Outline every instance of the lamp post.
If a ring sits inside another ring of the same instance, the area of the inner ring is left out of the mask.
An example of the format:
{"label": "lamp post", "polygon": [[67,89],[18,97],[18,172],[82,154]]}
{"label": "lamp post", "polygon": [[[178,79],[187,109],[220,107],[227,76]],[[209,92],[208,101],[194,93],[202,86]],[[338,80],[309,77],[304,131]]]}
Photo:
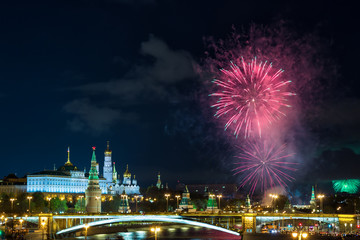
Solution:
{"label": "lamp post", "polygon": [[138,212],[137,203],[139,197],[140,196],[136,195],[134,196],[135,200],[136,210],[135,208],[136,212],[135,210],[136,214]]}
{"label": "lamp post", "polygon": [[22,218],[19,220],[20,224],[20,229],[22,232],[22,225],[24,220]]}
{"label": "lamp post", "polygon": [[179,198],[182,196],[179,195],[174,196],[176,197],[177,201],[177,210],[179,207]]}
{"label": "lamp post", "polygon": [[17,199],[14,198],[10,198],[11,204],[11,209],[13,212],[13,202]]}
{"label": "lamp post", "polygon": [[151,230],[151,232],[154,232],[155,236],[155,240],[157,240],[157,235],[159,231],[160,233],[161,228],[160,230],[160,227],[155,226],[157,227],[152,227]]}
{"label": "lamp post", "polygon": [[326,196],[322,194],[320,194],[316,197],[319,199],[320,199],[320,212],[323,212],[323,198]]}
{"label": "lamp post", "polygon": [[29,202],[29,214],[31,211],[31,201],[33,197],[31,196],[27,196],[27,198]]}
{"label": "lamp post", "polygon": [[168,200],[170,196],[170,194],[165,194],[165,195],[167,202],[166,208],[166,212],[168,212]]}
{"label": "lamp post", "polygon": [[220,202],[222,197],[221,193],[220,195],[217,195],[217,197],[219,200],[219,212],[221,208],[220,207]]}
{"label": "lamp post", "polygon": [[45,228],[45,224],[46,224],[43,220],[41,223],[43,231],[42,238],[44,240],[44,238],[45,232],[44,234]]}
{"label": "lamp post", "polygon": [[347,231],[346,232],[347,228],[346,230],[347,224],[348,223],[344,223],[345,229],[345,235]]}
{"label": "lamp post", "polygon": [[80,200],[80,212],[83,212],[83,200],[84,196],[82,195],[79,196]]}
{"label": "lamp post", "polygon": [[87,240],[87,233],[89,226],[90,225],[86,224],[84,225],[85,231],[85,240]]}
{"label": "lamp post", "polygon": [[209,197],[211,198],[212,204],[212,213],[214,213],[214,202],[215,194],[210,194]]}
{"label": "lamp post", "polygon": [[49,212],[51,212],[51,200],[52,198],[51,197],[47,197],[47,199],[49,203]]}

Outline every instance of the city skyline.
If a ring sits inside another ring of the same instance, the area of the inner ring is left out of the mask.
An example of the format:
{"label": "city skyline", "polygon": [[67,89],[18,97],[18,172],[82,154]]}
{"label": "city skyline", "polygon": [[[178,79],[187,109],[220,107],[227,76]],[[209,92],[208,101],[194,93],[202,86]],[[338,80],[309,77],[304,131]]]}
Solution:
{"label": "city skyline", "polygon": [[165,2],[156,0],[131,2],[127,1],[64,1],[6,2],[0,12],[4,19],[0,25],[1,37],[0,72],[0,102],[3,108],[0,130],[2,134],[0,148],[3,159],[0,177],[15,173],[20,177],[26,174],[63,165],[66,161],[66,148],[71,146],[71,160],[76,166],[90,170],[91,146],[97,146],[97,154],[101,166],[108,139],[119,174],[123,174],[127,163],[144,187],[156,183],[158,171],[164,183],[174,184],[178,181],[188,183],[236,183],[240,185],[240,179],[232,173],[237,152],[236,141],[219,127],[214,119],[209,97],[209,78],[204,78],[204,62],[209,53],[209,39],[226,39],[235,31],[242,34],[253,26],[263,26],[273,29],[283,26],[290,39],[299,41],[309,47],[309,64],[323,67],[305,73],[320,85],[310,86],[310,94],[298,96],[307,101],[296,116],[297,129],[287,129],[297,141],[292,142],[296,160],[299,164],[295,182],[310,185],[335,179],[358,178],[357,170],[360,158],[360,111],[358,106],[360,102],[359,87],[356,65],[359,52],[357,22],[351,18],[354,9],[348,6],[325,5],[315,2],[310,9],[306,3],[262,3],[262,9],[253,3],[237,3],[210,1],[198,1],[190,6],[180,1]]}

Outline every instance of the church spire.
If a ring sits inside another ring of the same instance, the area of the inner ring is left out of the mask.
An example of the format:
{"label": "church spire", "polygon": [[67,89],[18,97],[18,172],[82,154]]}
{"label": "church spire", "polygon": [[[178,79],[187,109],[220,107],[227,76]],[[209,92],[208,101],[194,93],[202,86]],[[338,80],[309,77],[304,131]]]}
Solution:
{"label": "church spire", "polygon": [[68,145],[68,150],[67,151],[68,155],[66,164],[71,164],[70,159],[70,148]]}
{"label": "church spire", "polygon": [[156,185],[159,190],[161,187],[161,181],[160,176],[160,172],[158,172],[158,177],[157,184]]}
{"label": "church spire", "polygon": [[113,168],[112,179],[113,183],[116,183],[117,181],[117,172],[115,166],[115,162],[113,162]]}
{"label": "church spire", "polygon": [[91,162],[91,167],[89,173],[89,180],[95,179],[99,179],[98,175],[97,166],[95,151],[96,147],[92,147],[93,151]]}
{"label": "church spire", "polygon": [[110,149],[109,145],[109,141],[107,141],[107,147],[105,151],[105,156],[111,156],[112,151]]}

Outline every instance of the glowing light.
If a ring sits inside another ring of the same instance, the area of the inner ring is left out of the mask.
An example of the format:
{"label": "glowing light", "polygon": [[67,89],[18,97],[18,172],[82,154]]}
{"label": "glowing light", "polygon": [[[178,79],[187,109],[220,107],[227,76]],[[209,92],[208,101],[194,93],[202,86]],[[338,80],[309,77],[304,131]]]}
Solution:
{"label": "glowing light", "polygon": [[287,186],[286,181],[292,181],[295,179],[288,173],[298,170],[292,167],[298,163],[285,161],[286,159],[291,157],[295,154],[285,154],[286,145],[285,144],[278,147],[274,144],[267,144],[266,142],[253,144],[249,142],[246,148],[242,148],[242,153],[235,157],[240,159],[241,161],[234,163],[239,166],[234,169],[234,175],[239,174],[241,175],[242,179],[240,183],[240,187],[244,187],[246,185],[250,185],[250,194],[253,194],[259,184],[262,192],[269,187],[274,187],[278,185],[283,187]]}
{"label": "glowing light", "polygon": [[[141,216],[135,215],[133,216],[120,216],[116,218],[104,220],[96,221],[88,223],[89,227],[104,225],[116,223],[121,222],[130,222],[137,221],[141,222],[145,221],[152,222],[167,222],[184,224],[202,227],[216,230],[239,236],[240,234],[237,232],[213,225],[196,221],[184,219],[180,216],[172,215],[174,216],[159,216],[153,215]],[[57,235],[64,234],[76,231],[84,228],[84,224],[79,225],[62,230],[58,232],[57,231]],[[83,216],[71,216],[75,218],[79,217],[85,217]],[[84,216],[90,218],[94,218],[94,216]]]}
{"label": "glowing light", "polygon": [[303,234],[302,232],[302,237],[305,238],[309,237],[308,236],[308,233],[304,232]]}
{"label": "glowing light", "polygon": [[358,192],[360,185],[360,180],[358,179],[347,179],[343,180],[332,180],[333,188],[335,191],[336,192],[345,192],[347,193],[354,194]]}
{"label": "glowing light", "polygon": [[94,145],[92,148],[95,152],[96,148]]}
{"label": "glowing light", "polygon": [[292,237],[296,238],[298,235],[298,233],[297,232],[293,232],[292,235]]}
{"label": "glowing light", "polygon": [[219,98],[217,102],[211,106],[217,109],[214,117],[218,117],[226,118],[225,130],[232,126],[234,135],[238,136],[244,130],[244,136],[248,137],[256,132],[258,136],[262,136],[262,128],[278,120],[286,115],[282,108],[286,107],[290,107],[287,97],[292,96],[297,94],[286,91],[291,81],[283,80],[282,73],[285,71],[281,69],[275,71],[272,67],[272,63],[258,61],[256,57],[249,62],[247,62],[241,57],[237,64],[230,62],[230,70],[220,69],[220,73],[218,79],[214,79],[212,82],[217,85],[217,91],[209,95]]}

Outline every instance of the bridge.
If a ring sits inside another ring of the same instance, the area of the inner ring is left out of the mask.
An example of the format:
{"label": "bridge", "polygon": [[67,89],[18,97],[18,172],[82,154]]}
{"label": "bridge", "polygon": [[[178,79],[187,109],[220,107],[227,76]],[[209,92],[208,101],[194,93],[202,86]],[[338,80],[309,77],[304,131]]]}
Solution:
{"label": "bridge", "polygon": [[76,234],[76,232],[84,230],[85,224],[91,227],[104,226],[116,223],[126,223],[129,225],[143,223],[149,224],[153,223],[167,223],[184,224],[212,229],[236,235],[239,235],[238,231],[234,231],[235,229],[244,231],[249,233],[259,232],[262,226],[269,224],[276,225],[278,229],[291,223],[294,227],[301,221],[304,227],[318,223],[331,225],[332,231],[343,232],[350,231],[350,225],[353,231],[359,223],[360,214],[316,214],[294,213],[226,213],[216,214],[201,212],[196,213],[184,213],[180,215],[175,215],[171,213],[149,214],[144,215],[136,214],[98,214],[92,215],[84,214],[64,215],[42,214],[27,217],[26,221],[37,223],[39,228],[43,228],[50,237],[57,238],[63,236]]}

